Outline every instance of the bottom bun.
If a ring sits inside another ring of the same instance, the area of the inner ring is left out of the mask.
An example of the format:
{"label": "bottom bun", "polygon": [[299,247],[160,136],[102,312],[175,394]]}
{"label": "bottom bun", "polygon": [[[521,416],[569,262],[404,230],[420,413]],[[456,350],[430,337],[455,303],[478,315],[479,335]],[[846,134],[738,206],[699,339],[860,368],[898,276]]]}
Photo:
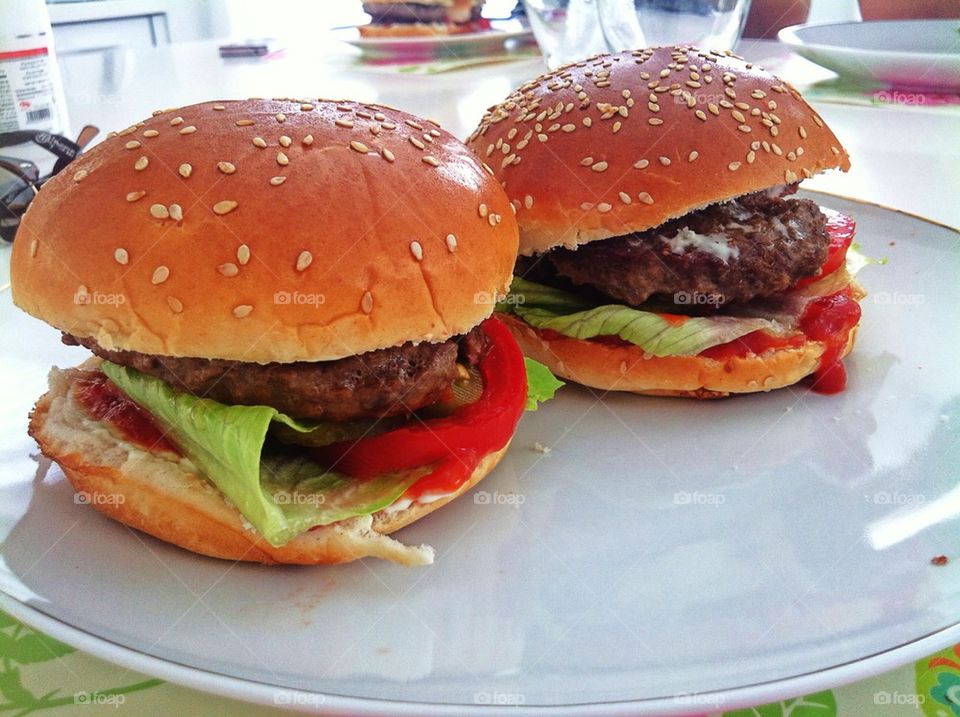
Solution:
{"label": "bottom bun", "polygon": [[474,27],[469,23],[413,23],[368,24],[359,26],[360,37],[369,38],[415,37],[430,36],[445,36],[463,34],[474,32]]}
{"label": "bottom bun", "polygon": [[[775,349],[762,354],[718,360],[697,356],[645,357],[644,350],[636,346],[620,346],[566,337],[546,338],[523,320],[513,315],[502,315],[501,319],[510,329],[525,355],[543,363],[558,377],[598,389],[630,392],[647,395],[683,397],[703,399],[726,397],[733,394],[767,391],[792,385],[814,372],[826,347],[824,342],[808,341],[798,347]],[[849,333],[841,358],[847,355],[853,347],[857,330],[855,326]]]}
{"label": "bottom bun", "polygon": [[[200,475],[189,460],[150,452],[116,437],[104,423],[90,417],[75,399],[69,389],[80,371],[51,369],[49,391],[40,398],[31,415],[29,431],[45,455],[59,464],[75,490],[91,496],[90,504],[114,520],[191,551],[216,558],[272,564],[333,564],[371,556],[410,566],[432,564],[435,551],[429,546],[409,546],[385,535],[419,519],[473,487],[495,467],[509,446],[484,457],[468,480],[456,492],[428,504],[415,503],[404,509],[348,519],[307,531],[279,548],[266,542],[209,480]],[[97,364],[88,361],[84,368],[92,368]]]}

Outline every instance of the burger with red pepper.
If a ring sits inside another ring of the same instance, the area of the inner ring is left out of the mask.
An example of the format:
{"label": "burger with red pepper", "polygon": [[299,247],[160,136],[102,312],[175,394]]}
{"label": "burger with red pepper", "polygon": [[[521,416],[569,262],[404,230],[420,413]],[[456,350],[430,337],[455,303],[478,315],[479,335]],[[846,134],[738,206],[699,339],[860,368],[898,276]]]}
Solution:
{"label": "burger with red pepper", "polygon": [[385,106],[321,100],[215,101],[161,112],[112,136],[46,185],[25,216],[12,256],[12,287],[15,304],[61,331],[65,342],[87,348],[95,355],[79,367],[50,372],[50,388],[31,414],[30,433],[87,501],[113,519],[189,550],[216,557],[270,563],[336,563],[371,555],[410,565],[432,562],[430,547],[409,546],[386,536],[456,498],[488,474],[504,454],[523,410],[557,385],[545,369],[525,360],[507,328],[490,314],[509,284],[518,242],[514,213],[501,189],[470,150],[434,123]]}
{"label": "burger with red pepper", "polygon": [[862,261],[851,249],[854,221],[794,195],[800,182],[824,170],[849,168],[848,154],[822,119],[788,83],[733,55],[684,46],[655,48],[598,56],[560,68],[523,85],[486,113],[467,144],[491,165],[518,213],[521,255],[503,316],[527,355],[547,364],[556,375],[601,389],[704,398],[769,390],[791,385],[810,375],[815,390],[834,393],[846,383],[842,359],[853,347],[863,293],[852,276]]}

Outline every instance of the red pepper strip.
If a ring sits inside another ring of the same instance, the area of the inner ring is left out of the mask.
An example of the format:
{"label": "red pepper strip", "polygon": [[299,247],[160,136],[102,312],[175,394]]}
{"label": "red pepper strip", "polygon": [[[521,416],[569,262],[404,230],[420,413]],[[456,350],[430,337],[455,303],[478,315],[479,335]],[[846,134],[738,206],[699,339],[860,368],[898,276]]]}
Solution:
{"label": "red pepper strip", "polygon": [[801,288],[819,280],[837,270],[844,264],[847,252],[852,242],[856,229],[855,221],[846,215],[835,213],[828,215],[827,226],[827,231],[830,237],[827,259],[817,272],[812,276],[801,279],[795,283],[794,288]]}
{"label": "red pepper strip", "polygon": [[[357,478],[368,478],[385,473],[444,462],[437,472],[448,473],[447,458],[458,457],[469,475],[481,457],[504,447],[512,436],[525,407],[527,390],[525,366],[522,353],[506,326],[497,319],[490,318],[481,327],[491,340],[491,347],[479,367],[483,383],[483,393],[477,401],[459,408],[448,416],[424,421],[411,421],[409,425],[378,435],[356,441],[345,441],[317,449],[315,453],[319,460],[335,470]],[[432,479],[433,473],[419,482]]]}

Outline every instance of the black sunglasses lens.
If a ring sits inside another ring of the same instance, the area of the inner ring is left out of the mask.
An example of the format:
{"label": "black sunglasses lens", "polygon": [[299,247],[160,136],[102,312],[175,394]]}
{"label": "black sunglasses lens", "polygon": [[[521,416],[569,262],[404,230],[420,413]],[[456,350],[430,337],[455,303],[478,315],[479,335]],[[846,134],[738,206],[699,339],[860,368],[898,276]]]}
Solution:
{"label": "black sunglasses lens", "polygon": [[0,239],[11,243],[19,227],[21,218],[30,202],[36,194],[34,186],[21,176],[0,165]]}

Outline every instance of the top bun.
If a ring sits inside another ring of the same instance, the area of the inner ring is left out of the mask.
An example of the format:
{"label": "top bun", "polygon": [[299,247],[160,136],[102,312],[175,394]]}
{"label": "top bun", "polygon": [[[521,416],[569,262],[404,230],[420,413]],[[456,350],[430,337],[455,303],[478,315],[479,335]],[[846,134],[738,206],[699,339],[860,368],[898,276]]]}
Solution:
{"label": "top bun", "polygon": [[507,290],[517,252],[518,232],[514,213],[496,180],[463,144],[435,123],[385,106],[323,100],[250,100],[209,102],[163,111],[110,137],[47,183],[31,205],[18,231],[12,255],[12,294],[16,305],[71,335],[94,338],[104,348],[183,357],[217,358],[261,363],[330,360],[409,342],[438,342],[470,330],[492,312],[495,297]]}
{"label": "top bun", "polygon": [[736,56],[688,47],[663,47],[595,56],[557,69],[519,87],[502,103],[488,110],[466,143],[492,167],[516,209],[521,230],[520,253],[528,256],[560,246],[568,248],[653,227],[706,205],[785,183],[792,183],[831,168],[849,169],[849,157],[831,130],[791,85]]}

